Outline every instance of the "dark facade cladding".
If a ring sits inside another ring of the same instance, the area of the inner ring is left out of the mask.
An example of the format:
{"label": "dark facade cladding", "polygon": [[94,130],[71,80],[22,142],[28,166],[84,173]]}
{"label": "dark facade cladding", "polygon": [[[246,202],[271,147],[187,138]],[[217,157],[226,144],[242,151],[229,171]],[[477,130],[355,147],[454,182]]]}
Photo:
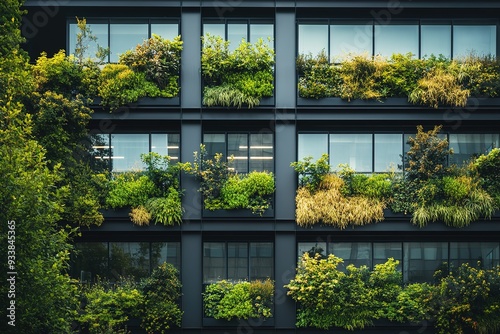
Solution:
{"label": "dark facade cladding", "polygon": [[[500,100],[493,98],[472,98],[465,108],[430,108],[413,105],[401,99],[390,99],[384,102],[355,100],[350,102],[334,98],[308,99],[298,97],[297,87],[296,58],[299,51],[312,50],[323,39],[331,57],[336,53],[331,33],[348,20],[369,28],[367,49],[376,54],[384,47],[396,47],[381,40],[383,35],[397,32],[377,28],[381,25],[399,25],[415,31],[414,53],[422,57],[427,47],[425,31],[439,25],[432,33],[454,32],[450,40],[439,40],[451,57],[459,53],[467,36],[467,26],[479,27],[481,37],[486,31],[492,34],[484,44],[490,53],[500,56],[500,2],[496,1],[279,1],[260,0],[172,1],[113,1],[70,0],[66,1],[26,1],[24,6],[28,12],[23,22],[23,33],[27,38],[26,48],[34,60],[43,50],[49,55],[71,45],[70,26],[76,16],[101,24],[108,30],[107,41],[113,41],[115,24],[140,22],[149,36],[158,23],[176,26],[183,42],[180,77],[181,95],[166,102],[140,102],[111,113],[96,107],[90,129],[118,146],[132,139],[150,150],[158,133],[172,135],[168,140],[176,143],[179,161],[193,161],[193,152],[211,140],[227,150],[238,139],[250,147],[254,140],[262,151],[254,156],[249,151],[245,158],[249,165],[262,159],[274,173],[276,189],[272,207],[262,217],[245,212],[212,212],[203,209],[198,180],[188,175],[182,175],[184,217],[182,225],[167,227],[158,225],[136,226],[131,223],[126,212],[110,211],[101,227],[84,229],[77,245],[81,250],[92,249],[95,258],[79,262],[82,266],[101,261],[103,271],[109,272],[125,270],[113,260],[113,252],[117,250],[143,249],[146,262],[128,272],[149,272],[155,263],[155,255],[175,264],[180,269],[182,282],[182,333],[313,333],[317,331],[296,328],[296,306],[283,287],[294,275],[299,252],[315,247],[341,254],[352,263],[374,265],[381,262],[386,253],[400,259],[405,280],[427,280],[432,269],[441,262],[472,260],[472,255],[461,255],[461,249],[489,248],[497,254],[500,246],[500,215],[494,215],[491,220],[478,221],[465,228],[451,228],[437,222],[421,228],[411,224],[408,216],[388,213],[383,222],[344,229],[324,226],[300,227],[295,220],[295,196],[298,184],[297,175],[289,164],[321,147],[317,138],[325,141],[325,150],[353,150],[356,145],[365,145],[357,161],[361,172],[378,172],[378,159],[385,159],[380,148],[401,146],[395,155],[404,154],[404,140],[414,132],[417,125],[428,127],[440,125],[451,144],[479,136],[497,144],[500,133]],[[203,87],[200,56],[202,48],[200,38],[209,23],[222,28],[228,39],[236,24],[244,25],[248,39],[259,31],[271,31],[275,56],[274,95],[255,108],[207,107],[202,104]],[[274,317],[264,322],[241,321],[229,323],[204,317],[202,299],[203,286],[217,277],[250,279],[268,275],[275,281]],[[369,333],[434,333],[433,328],[422,324],[405,326],[382,323],[363,331]],[[238,258],[239,264],[232,265],[230,259]],[[97,244],[101,253],[95,252]],[[386,140],[393,146],[385,146]]]}

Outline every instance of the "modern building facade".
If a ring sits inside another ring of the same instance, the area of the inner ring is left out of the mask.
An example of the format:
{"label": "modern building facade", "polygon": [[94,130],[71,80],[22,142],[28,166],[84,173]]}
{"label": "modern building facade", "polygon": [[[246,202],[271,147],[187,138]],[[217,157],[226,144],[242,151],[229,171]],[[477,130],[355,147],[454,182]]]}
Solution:
{"label": "modern building facade", "polygon": [[[242,174],[256,169],[271,171],[275,174],[276,190],[272,207],[262,217],[245,212],[211,212],[203,209],[198,181],[188,175],[182,175],[184,217],[181,226],[133,226],[126,212],[108,212],[104,224],[97,228],[84,229],[76,247],[82,251],[74,266],[75,275],[118,277],[122,275],[146,276],[157,263],[168,261],[180,268],[183,289],[182,304],[184,312],[181,333],[312,333],[295,327],[297,306],[286,294],[285,285],[293,278],[299,254],[314,247],[341,257],[348,263],[374,265],[393,257],[399,260],[405,282],[430,280],[434,270],[444,262],[457,264],[482,258],[492,266],[499,264],[500,240],[500,215],[460,229],[437,223],[420,228],[411,224],[408,215],[388,215],[382,223],[339,229],[327,226],[299,227],[295,219],[295,195],[298,183],[297,175],[289,164],[310,155],[317,158],[323,153],[330,153],[330,164],[347,163],[358,172],[378,173],[399,162],[406,149],[406,139],[415,133],[417,124],[429,128],[440,124],[454,151],[453,162],[460,163],[471,156],[500,146],[500,103],[495,99],[471,99],[465,108],[427,108],[396,99],[383,102],[331,99],[306,99],[297,96],[296,56],[301,53],[325,51],[332,62],[346,52],[362,52],[375,55],[410,52],[422,58],[430,54],[441,54],[454,59],[473,51],[481,55],[500,55],[500,1],[337,1],[307,0],[123,1],[106,0],[28,1],[24,4],[28,12],[22,25],[29,53],[34,59],[43,50],[50,55],[61,49],[73,50],[75,46],[76,17],[84,17],[101,44],[110,48],[109,62],[116,62],[118,55],[156,33],[168,39],[181,34],[183,44],[180,79],[181,95],[165,104],[141,103],[121,108],[113,113],[96,108],[91,125],[92,133],[99,134],[117,157],[109,167],[114,171],[124,171],[137,166],[140,153],[155,151],[182,161],[192,161],[202,142],[212,151],[241,157],[236,167]],[[208,32],[230,40],[269,38],[276,55],[274,96],[264,100],[256,108],[205,107],[202,102],[203,85],[201,73],[201,36]],[[202,294],[205,285],[219,279],[254,279],[272,277],[276,287],[274,317],[266,322],[242,322],[229,324],[204,317]],[[433,333],[433,328],[421,324],[409,327],[377,326],[364,330],[370,333]]]}

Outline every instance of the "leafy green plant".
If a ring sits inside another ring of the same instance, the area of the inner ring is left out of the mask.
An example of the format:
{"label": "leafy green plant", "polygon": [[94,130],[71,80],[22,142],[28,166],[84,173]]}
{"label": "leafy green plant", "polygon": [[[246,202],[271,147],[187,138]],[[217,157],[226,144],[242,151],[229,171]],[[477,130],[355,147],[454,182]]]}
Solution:
{"label": "leafy green plant", "polygon": [[426,69],[426,63],[430,62],[420,59],[415,59],[413,54],[409,53],[405,54],[393,54],[387,61],[387,65],[382,67],[381,79],[379,83],[379,88],[384,97],[407,97],[417,88],[418,80],[422,78],[423,74]]}
{"label": "leafy green plant", "polygon": [[233,106],[240,108],[245,105],[251,107],[258,106],[262,97],[273,95],[274,85],[273,67],[274,63],[274,51],[261,40],[252,44],[243,40],[235,50],[231,52],[229,48],[230,41],[225,41],[219,36],[206,35],[202,38],[203,46],[201,61],[202,65],[202,74],[205,86],[204,91],[203,104],[210,106]]}
{"label": "leafy green plant", "polygon": [[159,35],[154,35],[142,44],[136,46],[135,50],[129,50],[120,56],[119,62],[128,66],[135,72],[144,73],[148,81],[155,83],[158,88],[165,93],[161,96],[170,97],[177,96],[179,91],[178,83],[180,70],[180,59],[183,43],[178,35],[172,40],[162,39]]}
{"label": "leafy green plant", "polygon": [[357,55],[342,63],[340,70],[340,75],[342,82],[340,90],[340,97],[349,101],[353,99],[379,99],[383,96],[379,88],[378,89],[382,70],[386,64],[375,57],[372,59],[361,55]]}
{"label": "leafy green plant", "polygon": [[92,334],[114,333],[125,330],[127,321],[130,319],[139,317],[144,299],[143,295],[134,283],[125,280],[113,286],[108,282],[101,281],[84,291],[84,304],[81,315],[78,319],[79,323]]}
{"label": "leafy green plant", "polygon": [[482,155],[472,162],[470,166],[472,172],[478,174],[480,184],[495,200],[497,209],[500,208],[500,173],[498,172],[500,169],[500,148],[494,148],[486,155]]}
{"label": "leafy green plant", "polygon": [[320,184],[323,179],[330,171],[330,166],[328,162],[329,158],[328,154],[323,154],[316,162],[312,162],[312,156],[309,156],[302,159],[302,161],[293,162],[289,165],[297,172],[299,176],[299,187],[307,187],[310,191],[314,192],[318,189]]}
{"label": "leafy green plant", "polygon": [[396,311],[396,297],[401,293],[401,273],[397,271],[398,260],[390,259],[385,263],[378,265],[371,272],[366,266],[356,267],[350,264],[342,271],[343,260],[332,254],[325,258],[318,254],[312,257],[306,252],[300,260],[295,277],[284,287],[288,289],[287,295],[291,296],[298,303],[297,320],[296,327],[314,327],[324,329],[339,327],[351,330],[363,328],[368,325],[372,324],[373,320],[383,318],[394,320]]}
{"label": "leafy green plant", "polygon": [[234,283],[224,280],[208,285],[205,289],[203,295],[205,315],[217,319],[222,319],[229,320],[234,319],[267,318],[272,317],[272,310],[274,291],[274,282],[269,279],[262,281],[240,282]]}
{"label": "leafy green plant", "polygon": [[154,269],[151,275],[141,281],[141,288],[144,298],[144,308],[142,314],[142,321],[141,326],[149,333],[159,333],[163,334],[173,327],[180,327],[183,312],[180,307],[179,302],[181,295],[181,290],[182,286],[179,277],[179,271],[171,264],[165,262]]}
{"label": "leafy green plant", "polygon": [[114,208],[127,207],[127,206],[134,207],[144,205],[150,197],[154,197],[158,195],[158,191],[155,187],[154,183],[147,176],[137,172],[127,172],[123,173],[115,174],[113,179],[110,182],[110,190],[106,202],[110,207]]}
{"label": "leafy green plant", "polygon": [[245,175],[240,175],[229,169],[229,163],[224,159],[222,154],[217,153],[212,159],[208,158],[205,146],[202,144],[199,152],[194,152],[194,165],[190,170],[200,182],[200,187],[199,191],[203,194],[204,200],[204,208],[208,210],[229,209],[250,209],[253,213],[262,215],[271,205],[272,200],[272,196],[275,190],[274,173],[253,171]]}
{"label": "leafy green plant", "polygon": [[182,215],[184,211],[181,204],[181,195],[176,189],[172,187],[168,192],[167,197],[158,197],[149,199],[146,203],[146,207],[147,211],[151,213],[151,218],[156,222],[167,226],[171,226],[175,224],[175,223],[180,224],[182,221]]}

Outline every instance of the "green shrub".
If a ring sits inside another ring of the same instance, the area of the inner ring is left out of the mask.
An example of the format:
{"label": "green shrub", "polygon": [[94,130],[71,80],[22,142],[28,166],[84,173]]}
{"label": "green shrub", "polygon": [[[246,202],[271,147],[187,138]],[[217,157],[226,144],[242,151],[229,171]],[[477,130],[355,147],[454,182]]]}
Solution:
{"label": "green shrub", "polygon": [[143,302],[143,296],[136,286],[130,282],[124,281],[118,283],[113,287],[107,282],[101,282],[94,285],[84,292],[84,306],[81,314],[78,320],[91,334],[116,333],[125,329],[127,321],[130,319],[139,317]]}
{"label": "green shrub", "polygon": [[340,96],[341,79],[339,70],[337,66],[329,64],[327,56],[323,51],[314,58],[310,55],[299,55],[297,58],[297,70],[299,74],[299,79],[298,88],[299,96],[306,98],[315,98],[317,99],[332,96]]}
{"label": "green shrub", "polygon": [[135,72],[127,66],[123,64],[108,64],[102,69],[99,80],[98,94],[102,98],[101,105],[109,107],[112,112],[119,107],[128,103],[137,102],[140,97],[157,97],[166,95],[154,83],[147,80],[145,73]]}
{"label": "green shrub", "polygon": [[299,174],[299,187],[307,187],[310,191],[314,192],[318,189],[320,184],[323,179],[330,171],[330,166],[328,162],[329,158],[328,154],[323,154],[316,162],[312,162],[312,156],[305,157],[302,161],[293,162],[289,165]]}
{"label": "green shrub", "polygon": [[202,65],[202,75],[204,82],[204,91],[203,104],[209,106],[233,106],[239,108],[245,105],[250,108],[259,105],[261,97],[273,96],[274,86],[274,76],[273,72],[274,58],[274,51],[261,40],[252,44],[243,40],[233,52],[229,50],[230,41],[225,41],[219,36],[206,35],[202,38],[203,46],[201,61]]}
{"label": "green shrub", "polygon": [[144,41],[144,43],[136,46],[135,50],[129,50],[120,56],[119,62],[128,66],[135,72],[144,73],[148,81],[155,83],[158,88],[164,92],[165,97],[170,97],[177,96],[179,91],[178,82],[180,70],[180,59],[183,43],[178,35],[172,41],[160,38],[160,36],[153,34],[151,38]]}
{"label": "green shrub", "polygon": [[497,209],[500,208],[500,148],[494,148],[486,155],[482,155],[473,162],[470,167],[473,172],[478,174],[481,186],[495,199]]}
{"label": "green shrub", "polygon": [[379,83],[379,89],[384,97],[407,97],[417,88],[418,81],[423,75],[426,61],[421,59],[415,59],[413,54],[408,53],[406,54],[393,54],[387,61],[387,65],[382,67],[381,79]]}
{"label": "green shrub", "polygon": [[149,333],[159,333],[163,334],[173,327],[180,327],[183,312],[180,307],[179,302],[181,295],[181,290],[182,286],[179,277],[179,271],[171,264],[165,262],[154,269],[151,275],[141,281],[141,290],[144,296],[144,306],[141,326]]}
{"label": "green shrub", "polygon": [[203,295],[205,316],[217,319],[222,319],[229,320],[234,319],[267,318],[272,317],[272,307],[274,291],[274,283],[269,279],[263,281],[241,282],[233,283],[223,280],[207,286]]}
{"label": "green shrub", "polygon": [[433,318],[435,307],[435,297],[436,287],[428,283],[414,283],[405,286],[397,297],[397,304],[396,315],[394,319],[395,321],[417,323],[432,320]]}
{"label": "green shrub", "polygon": [[156,222],[164,225],[171,226],[176,223],[180,224],[182,221],[182,215],[184,211],[181,204],[181,195],[173,186],[165,197],[157,197],[149,199],[146,203],[146,207],[147,211],[151,213],[151,218]]}
{"label": "green shrub", "polygon": [[149,198],[157,196],[158,192],[153,182],[147,176],[137,172],[126,172],[124,173],[115,174],[113,179],[110,181],[109,192],[108,196],[106,200],[106,204],[113,208],[128,207],[134,207],[142,205],[145,205]]}
{"label": "green shrub", "polygon": [[382,70],[387,65],[382,61],[376,58],[369,58],[361,55],[357,55],[343,62],[340,71],[340,76],[342,80],[342,85],[340,91],[340,97],[349,101],[353,99],[379,99],[383,97],[382,92],[379,90]]}

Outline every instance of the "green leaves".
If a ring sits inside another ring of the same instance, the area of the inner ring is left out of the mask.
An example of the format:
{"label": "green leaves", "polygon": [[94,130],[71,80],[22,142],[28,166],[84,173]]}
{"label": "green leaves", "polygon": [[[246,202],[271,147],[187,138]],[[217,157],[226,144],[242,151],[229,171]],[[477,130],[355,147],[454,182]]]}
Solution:
{"label": "green leaves", "polygon": [[202,74],[205,86],[204,91],[203,104],[209,106],[233,106],[239,108],[246,106],[250,108],[259,105],[261,97],[272,96],[274,89],[273,80],[274,51],[261,40],[253,44],[243,41],[239,45],[233,52],[229,51],[229,41],[224,41],[221,37],[208,35],[202,38],[203,46],[201,61],[202,65]]}
{"label": "green leaves", "polygon": [[272,310],[274,291],[274,282],[269,279],[263,281],[257,280],[249,282],[240,282],[234,283],[224,280],[206,286],[203,296],[205,316],[220,319],[230,320],[234,318],[239,319],[262,318],[267,318],[272,317]]}

